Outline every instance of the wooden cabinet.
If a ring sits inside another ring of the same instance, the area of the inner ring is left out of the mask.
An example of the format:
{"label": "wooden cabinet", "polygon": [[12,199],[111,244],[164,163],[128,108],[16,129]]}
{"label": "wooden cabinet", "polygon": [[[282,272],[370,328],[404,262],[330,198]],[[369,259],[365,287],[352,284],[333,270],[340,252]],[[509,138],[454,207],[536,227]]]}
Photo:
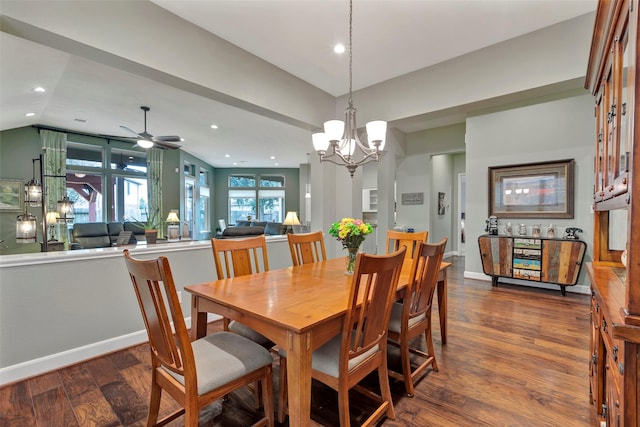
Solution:
{"label": "wooden cabinet", "polygon": [[[586,264],[592,290],[591,325],[590,397],[596,409],[601,423],[608,426],[640,427],[640,262],[640,203],[633,204],[640,199],[640,112],[637,108],[640,95],[640,69],[637,62],[639,51],[638,35],[639,17],[639,0],[600,0],[598,4],[585,86],[594,94],[596,129],[595,139],[594,232],[594,250],[593,263]],[[621,254],[626,247],[628,261],[625,266],[621,261]],[[621,216],[617,214],[622,211],[623,224],[612,225]],[[614,244],[622,236],[623,245],[619,247]]]}
{"label": "wooden cabinet", "polygon": [[483,266],[484,273],[491,276],[493,286],[497,286],[499,277],[518,279],[557,284],[561,287],[562,294],[565,295],[565,286],[576,284],[586,249],[586,243],[578,240],[518,237],[491,235],[482,235],[478,240]]}

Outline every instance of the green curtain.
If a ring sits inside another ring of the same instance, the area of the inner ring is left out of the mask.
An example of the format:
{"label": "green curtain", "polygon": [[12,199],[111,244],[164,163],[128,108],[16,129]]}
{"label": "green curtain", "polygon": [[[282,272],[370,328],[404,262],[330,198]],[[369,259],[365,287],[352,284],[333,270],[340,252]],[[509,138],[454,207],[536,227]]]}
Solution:
{"label": "green curtain", "polygon": [[161,214],[162,210],[162,175],[163,149],[151,148],[147,150],[147,173],[148,195],[148,214],[150,218],[154,218],[158,226],[158,237],[163,238],[163,227],[160,226],[162,222]]}
{"label": "green curtain", "polygon": [[44,153],[44,163],[45,187],[46,191],[45,198],[47,212],[55,212],[57,209],[57,201],[62,199],[66,194],[66,179],[59,177],[66,177],[67,139],[67,134],[48,130],[40,130],[40,136]]}

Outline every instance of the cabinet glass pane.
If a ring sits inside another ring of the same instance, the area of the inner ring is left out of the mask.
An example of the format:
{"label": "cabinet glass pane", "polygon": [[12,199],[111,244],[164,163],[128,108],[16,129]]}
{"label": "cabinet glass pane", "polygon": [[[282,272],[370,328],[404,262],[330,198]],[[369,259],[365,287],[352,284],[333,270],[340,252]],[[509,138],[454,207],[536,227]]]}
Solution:
{"label": "cabinet glass pane", "polygon": [[620,119],[620,125],[618,143],[618,170],[622,173],[627,171],[627,154],[629,150],[627,144],[628,138],[628,116],[627,111],[628,89],[629,56],[628,41],[626,37],[623,41],[622,67],[623,69],[621,83],[622,87],[619,105]]}

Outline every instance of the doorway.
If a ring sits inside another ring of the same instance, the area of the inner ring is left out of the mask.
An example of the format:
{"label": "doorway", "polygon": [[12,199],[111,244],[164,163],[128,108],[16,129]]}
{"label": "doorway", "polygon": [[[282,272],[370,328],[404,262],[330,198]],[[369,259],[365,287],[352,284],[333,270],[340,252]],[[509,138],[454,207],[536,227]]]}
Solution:
{"label": "doorway", "polygon": [[465,231],[466,211],[465,207],[466,193],[466,173],[459,173],[458,176],[458,207],[457,211],[458,227],[459,232],[457,233],[458,253],[459,256],[465,256]]}

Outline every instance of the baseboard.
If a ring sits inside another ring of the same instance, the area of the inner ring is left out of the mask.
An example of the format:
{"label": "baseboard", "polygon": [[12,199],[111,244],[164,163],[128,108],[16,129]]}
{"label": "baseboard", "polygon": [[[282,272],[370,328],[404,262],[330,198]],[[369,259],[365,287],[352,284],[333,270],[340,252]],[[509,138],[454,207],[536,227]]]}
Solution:
{"label": "baseboard", "polygon": [[[543,283],[513,279],[499,278],[500,283],[501,283],[532,287],[555,290],[560,290],[560,286],[555,284]],[[567,292],[590,295],[591,291],[589,286],[581,285],[574,285],[570,286],[566,286],[565,288]],[[463,277],[466,278],[491,282],[491,276],[475,272],[465,271]]]}
{"label": "baseboard", "polygon": [[[148,338],[145,329],[128,334],[80,347],[75,348],[58,353],[35,359],[0,369],[0,386],[22,380],[84,361],[116,351],[147,342]],[[222,317],[214,314],[209,314],[208,319],[209,322],[217,320]],[[191,318],[185,318],[187,328],[191,327]]]}

